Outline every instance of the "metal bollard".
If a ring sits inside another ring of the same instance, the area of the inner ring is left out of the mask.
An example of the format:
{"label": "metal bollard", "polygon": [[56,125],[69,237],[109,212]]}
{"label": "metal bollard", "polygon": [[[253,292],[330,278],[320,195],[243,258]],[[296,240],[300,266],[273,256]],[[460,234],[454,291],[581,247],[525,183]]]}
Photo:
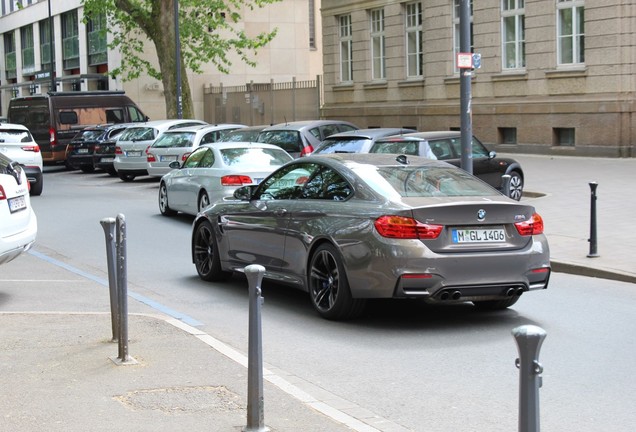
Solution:
{"label": "metal bollard", "polygon": [[539,432],[540,428],[539,403],[539,389],[542,385],[542,378],[540,375],[543,371],[543,367],[538,359],[541,346],[546,336],[546,332],[539,327],[532,325],[524,325],[513,329],[512,333],[517,343],[519,355],[515,362],[516,367],[520,370],[519,417],[519,432]]}
{"label": "metal bollard", "polygon": [[509,174],[506,174],[502,175],[502,192],[508,197],[510,197],[510,187],[511,177]]}
{"label": "metal bollard", "polygon": [[591,191],[591,207],[590,230],[590,238],[587,240],[590,244],[589,253],[586,257],[592,258],[599,257],[597,246],[597,230],[596,203],[597,199],[596,190],[598,186],[598,182],[590,182],[589,184]]}
{"label": "metal bollard", "polygon": [[110,298],[111,319],[112,333],[112,342],[118,342],[119,337],[118,316],[118,302],[117,275],[115,265],[116,260],[115,237],[115,228],[116,222],[115,218],[103,218],[100,222],[105,234],[109,286]]}
{"label": "metal bollard", "polygon": [[122,364],[133,364],[137,362],[128,355],[128,315],[127,292],[127,280],[126,229],[125,218],[123,214],[118,214],[116,220],[116,225],[117,267],[118,307],[119,341],[118,348],[118,361]]}
{"label": "metal bollard", "polygon": [[241,430],[245,432],[265,432],[271,430],[264,425],[263,369],[262,346],[261,317],[261,306],[263,302],[261,295],[261,282],[266,269],[262,266],[258,265],[248,265],[244,270],[249,286],[249,333],[248,360],[248,392],[247,415],[247,426]]}

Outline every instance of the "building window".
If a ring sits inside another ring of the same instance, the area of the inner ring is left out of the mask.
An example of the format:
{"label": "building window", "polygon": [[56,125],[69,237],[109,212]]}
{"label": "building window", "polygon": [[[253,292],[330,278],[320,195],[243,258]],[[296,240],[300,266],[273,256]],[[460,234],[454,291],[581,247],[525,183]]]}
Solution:
{"label": "building window", "polygon": [[108,59],[107,50],[106,16],[100,13],[99,15],[88,20],[87,25],[88,51],[88,62],[89,66],[94,66],[107,63]]}
{"label": "building window", "polygon": [[55,54],[54,50],[51,50],[51,38],[52,32],[50,32],[50,28],[49,26],[53,23],[48,19],[44,19],[39,22],[40,48],[40,57],[42,70],[49,70],[51,61],[51,54],[53,54],[53,61]]}
{"label": "building window", "polygon": [[503,69],[520,69],[525,68],[525,12],[524,8],[525,0],[502,0],[502,28],[503,58]]}
{"label": "building window", "polygon": [[375,9],[370,12],[370,27],[371,31],[370,35],[371,41],[372,77],[373,80],[382,80],[386,78],[385,36],[384,9]]}
{"label": "building window", "polygon": [[575,128],[554,128],[554,145],[559,146],[567,147],[571,147],[575,146]]}
{"label": "building window", "polygon": [[423,34],[422,21],[422,4],[418,2],[406,4],[405,16],[406,28],[407,77],[421,77],[423,74],[423,53],[422,38]]}
{"label": "building window", "polygon": [[17,69],[16,56],[15,39],[15,35],[13,31],[9,31],[3,35],[4,48],[5,57],[6,79],[12,79],[16,78]]}
{"label": "building window", "polygon": [[351,15],[346,15],[339,17],[339,27],[340,49],[340,82],[350,82],[353,80],[352,75],[353,70],[352,65],[352,28]]}
{"label": "building window", "polygon": [[[456,72],[458,70],[456,62],[457,62],[457,54],[461,52],[460,49],[460,0],[454,0],[454,11],[453,15],[454,31],[454,46],[453,59],[455,67]],[[473,0],[470,0],[470,31],[470,52],[474,52],[473,39]]]}
{"label": "building window", "polygon": [[79,48],[78,25],[78,20],[77,11],[73,10],[62,15],[62,31],[63,53],[63,64],[65,70],[73,69],[79,67]]}
{"label": "building window", "polygon": [[503,127],[498,128],[499,134],[499,142],[502,144],[517,144],[517,128]]}
{"label": "building window", "polygon": [[557,32],[558,46],[557,48],[559,65],[572,64],[584,64],[584,0],[557,0]]}
{"label": "building window", "polygon": [[33,27],[31,24],[20,29],[21,46],[22,56],[22,75],[28,75],[33,74],[35,70],[34,44]]}

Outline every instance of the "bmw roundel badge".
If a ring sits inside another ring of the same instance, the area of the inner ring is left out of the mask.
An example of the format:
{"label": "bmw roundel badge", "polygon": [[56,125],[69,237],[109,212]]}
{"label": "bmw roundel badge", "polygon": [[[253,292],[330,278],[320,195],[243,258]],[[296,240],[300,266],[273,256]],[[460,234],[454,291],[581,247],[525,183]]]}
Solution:
{"label": "bmw roundel badge", "polygon": [[486,215],[486,211],[483,209],[479,209],[477,213],[477,217],[478,221],[483,221],[485,219]]}

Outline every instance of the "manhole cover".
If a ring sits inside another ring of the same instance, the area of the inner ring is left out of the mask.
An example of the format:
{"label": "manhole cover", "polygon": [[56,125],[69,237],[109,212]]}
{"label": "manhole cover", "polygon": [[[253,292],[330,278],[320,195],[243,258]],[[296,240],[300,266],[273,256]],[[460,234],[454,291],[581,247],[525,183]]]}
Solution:
{"label": "manhole cover", "polygon": [[198,386],[196,387],[177,387],[137,390],[129,392],[124,395],[117,396],[114,398],[130,409],[137,411],[144,410],[156,410],[168,413],[217,412],[226,412],[243,410],[239,396],[222,386],[218,387],[208,386]]}

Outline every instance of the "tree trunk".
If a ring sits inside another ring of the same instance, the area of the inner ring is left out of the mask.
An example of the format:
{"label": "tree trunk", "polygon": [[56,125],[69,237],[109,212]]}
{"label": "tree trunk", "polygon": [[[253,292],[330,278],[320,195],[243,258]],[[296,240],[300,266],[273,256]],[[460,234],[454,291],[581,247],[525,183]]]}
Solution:
{"label": "tree trunk", "polygon": [[[155,45],[163,84],[166,107],[166,118],[170,119],[174,119],[178,117],[177,108],[176,63],[175,29],[174,12],[174,0],[166,0],[160,10],[158,19],[156,23],[155,31],[150,36]],[[194,113],[191,93],[183,59],[181,56],[180,66],[181,70],[182,118],[194,118]]]}

